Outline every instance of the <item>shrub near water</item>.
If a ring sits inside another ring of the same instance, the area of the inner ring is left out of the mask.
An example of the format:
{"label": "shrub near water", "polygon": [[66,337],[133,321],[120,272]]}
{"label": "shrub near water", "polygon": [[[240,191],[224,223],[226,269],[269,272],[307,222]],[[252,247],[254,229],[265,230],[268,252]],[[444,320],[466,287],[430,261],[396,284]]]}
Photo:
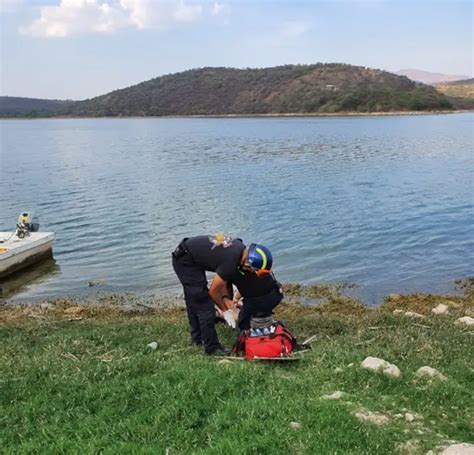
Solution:
{"label": "shrub near water", "polygon": [[[52,310],[4,306],[1,311],[3,349],[0,358],[2,375],[0,397],[2,421],[1,436],[3,451],[7,453],[29,452],[180,453],[239,454],[274,453],[395,453],[411,446],[412,453],[422,453],[445,444],[449,440],[472,442],[472,328],[453,325],[454,320],[473,311],[472,297],[449,297],[449,315],[431,316],[431,308],[448,299],[441,296],[399,296],[375,311],[343,297],[329,297],[328,302],[315,308],[297,304],[300,293],[297,289],[291,299],[297,302],[280,306],[278,315],[288,322],[301,340],[312,335],[317,335],[311,351],[304,354],[300,362],[269,364],[207,358],[196,348],[189,347],[185,314],[181,309],[153,311],[145,315],[126,316],[115,306],[78,306],[74,316],[64,312],[68,303],[53,302]],[[403,372],[399,380],[359,368],[365,356],[376,356],[396,364]],[[416,369],[427,364],[448,376],[446,381],[428,381],[415,378]],[[381,426],[358,419],[354,414],[359,412],[384,414],[389,421]],[[392,314],[394,308],[411,309],[428,315],[422,320]],[[234,333],[220,325],[220,338],[229,345],[234,341]],[[346,392],[340,400],[327,400],[320,398],[337,390]],[[160,341],[157,351],[147,350],[146,345],[153,340]],[[406,412],[416,416],[412,422],[405,419]]]}

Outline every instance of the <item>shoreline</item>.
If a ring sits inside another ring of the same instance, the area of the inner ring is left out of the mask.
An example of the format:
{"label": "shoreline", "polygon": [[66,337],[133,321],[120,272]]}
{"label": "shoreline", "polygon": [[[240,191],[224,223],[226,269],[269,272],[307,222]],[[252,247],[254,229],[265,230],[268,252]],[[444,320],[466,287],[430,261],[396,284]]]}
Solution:
{"label": "shoreline", "polygon": [[[415,321],[434,315],[433,308],[444,304],[447,308],[446,312],[474,316],[474,277],[465,282],[462,294],[455,295],[423,293],[407,294],[389,294],[378,306],[372,306],[341,293],[333,288],[315,286],[287,285],[283,301],[275,309],[275,320],[281,318],[291,320],[313,315],[358,318],[364,315],[392,314],[404,316]],[[91,296],[62,297],[43,299],[33,302],[27,300],[17,301],[0,301],[0,327],[5,327],[11,324],[29,324],[36,321],[43,322],[91,320],[100,321],[105,319],[109,321],[132,317],[156,316],[166,318],[171,317],[171,322],[178,322],[175,317],[184,315],[186,311],[183,295],[159,296],[139,296],[131,294],[98,294]]]}
{"label": "shoreline", "polygon": [[[132,290],[112,290],[105,288],[99,283],[87,291],[70,293],[61,293],[46,295],[21,296],[22,291],[11,290],[2,295],[0,287],[0,307],[7,305],[12,306],[36,306],[50,302],[75,302],[82,305],[92,305],[99,301],[108,303],[117,301],[118,302],[127,300],[136,304],[153,302],[156,307],[167,307],[171,305],[184,305],[184,298],[181,290],[169,292],[152,292]],[[469,282],[470,276],[460,279],[454,280],[449,289],[433,291],[429,289],[423,290],[402,291],[392,290],[380,296],[376,299],[367,299],[363,291],[358,293],[359,285],[350,283],[322,283],[311,285],[305,285],[298,283],[284,283],[285,297],[291,301],[295,299],[295,290],[306,302],[308,306],[316,305],[340,298],[355,301],[370,308],[377,308],[381,306],[392,296],[420,296],[425,295],[442,296],[447,299],[462,297],[463,293],[462,283]]]}
{"label": "shoreline", "polygon": [[415,111],[398,111],[376,112],[362,112],[352,111],[332,113],[276,113],[254,114],[201,114],[179,115],[145,116],[75,116],[28,117],[26,116],[10,117],[4,117],[0,116],[0,120],[56,120],[95,119],[99,120],[104,119],[172,119],[214,118],[216,119],[237,118],[302,118],[325,117],[383,117],[406,116],[441,115],[453,114],[474,113],[474,109],[460,109],[458,110]]}
{"label": "shoreline", "polygon": [[[425,292],[387,293],[376,305],[365,301],[356,293],[351,292],[356,286],[343,283],[334,283],[311,285],[305,285],[297,283],[283,283],[284,293],[284,303],[293,304],[300,304],[309,308],[316,308],[333,302],[356,304],[371,310],[379,309],[388,303],[408,299],[412,302],[427,300],[442,300],[453,301],[464,300],[474,303],[474,277],[467,277],[454,281],[452,292]],[[158,311],[174,308],[184,308],[184,298],[181,292],[165,293],[150,293],[130,291],[121,291],[117,292],[97,290],[94,292],[71,295],[58,295],[46,297],[4,297],[0,296],[0,308],[38,308],[46,304],[65,306],[77,305],[86,307],[100,305],[117,307],[119,309],[124,306],[126,312],[139,308],[152,309]]]}
{"label": "shoreline", "polygon": [[[342,449],[354,453],[444,454],[443,450],[472,442],[472,371],[474,307],[474,277],[466,281],[463,296],[447,298],[441,294],[390,295],[381,307],[373,308],[319,287],[287,286],[285,301],[275,309],[275,319],[283,320],[299,341],[310,344],[311,349],[295,354],[292,362],[252,362],[239,357],[218,358],[205,355],[201,348],[191,346],[185,307],[170,303],[168,308],[159,308],[141,301],[133,305],[123,296],[117,301],[83,305],[77,301],[59,300],[37,305],[0,305],[0,333],[6,341],[0,361],[4,430],[0,432],[6,452],[92,452],[107,447],[110,452],[195,453],[251,453],[271,447],[274,454],[294,453],[296,447],[305,453],[340,453]],[[239,332],[217,323],[218,337],[224,346],[231,347],[236,341]],[[329,301],[317,306],[305,305],[305,298],[325,295]],[[242,428],[252,436],[242,438]],[[43,431],[37,431],[39,421]]]}
{"label": "shoreline", "polygon": [[[386,290],[384,294],[380,294],[376,299],[367,297],[367,295],[358,283],[340,282],[323,282],[312,284],[304,284],[296,282],[284,282],[283,285],[285,298],[291,301],[296,297],[302,297],[309,306],[324,303],[340,298],[357,302],[370,308],[378,308],[393,296],[421,296],[425,295],[442,296],[447,299],[461,297],[468,292],[474,293],[474,276],[468,275],[448,281],[450,285],[436,290],[428,288],[407,290],[401,290],[394,288]],[[99,301],[111,302],[127,300],[131,302],[148,304],[152,302],[158,307],[167,307],[178,303],[184,305],[184,300],[181,287],[171,291],[148,291],[117,289],[109,289],[106,281],[98,280],[92,280],[84,290],[68,293],[64,292],[47,295],[21,295],[25,291],[21,286],[18,288],[0,287],[0,308],[5,305],[27,305],[36,306],[46,302],[77,302],[83,304],[93,304]]]}

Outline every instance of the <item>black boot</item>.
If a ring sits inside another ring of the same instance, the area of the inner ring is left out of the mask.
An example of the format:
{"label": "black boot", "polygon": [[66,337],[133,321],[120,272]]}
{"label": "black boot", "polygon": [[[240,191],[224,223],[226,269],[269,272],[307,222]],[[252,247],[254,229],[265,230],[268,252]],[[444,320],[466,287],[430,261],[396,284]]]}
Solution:
{"label": "black boot", "polygon": [[230,356],[231,352],[231,350],[223,347],[221,344],[219,347],[214,350],[210,352],[206,352],[206,354],[210,356],[221,357],[225,357]]}

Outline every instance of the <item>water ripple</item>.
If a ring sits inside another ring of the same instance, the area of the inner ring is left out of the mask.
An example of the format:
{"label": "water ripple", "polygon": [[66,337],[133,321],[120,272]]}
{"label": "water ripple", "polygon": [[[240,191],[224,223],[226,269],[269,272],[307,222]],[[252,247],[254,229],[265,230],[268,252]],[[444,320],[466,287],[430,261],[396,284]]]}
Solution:
{"label": "water ripple", "polygon": [[182,237],[200,233],[222,231],[269,244],[275,255],[275,270],[281,280],[308,283],[324,281],[356,281],[368,301],[377,301],[388,292],[419,291],[443,292],[451,290],[453,279],[474,273],[473,157],[470,114],[443,116],[367,118],[235,119],[135,119],[2,121],[2,143],[0,193],[2,230],[11,230],[19,212],[27,208],[39,214],[42,227],[56,232],[55,255],[61,271],[23,290],[20,296],[43,296],[89,292],[87,280],[105,278],[109,290],[129,290],[153,292],[177,291],[180,286],[170,266],[169,253]]}

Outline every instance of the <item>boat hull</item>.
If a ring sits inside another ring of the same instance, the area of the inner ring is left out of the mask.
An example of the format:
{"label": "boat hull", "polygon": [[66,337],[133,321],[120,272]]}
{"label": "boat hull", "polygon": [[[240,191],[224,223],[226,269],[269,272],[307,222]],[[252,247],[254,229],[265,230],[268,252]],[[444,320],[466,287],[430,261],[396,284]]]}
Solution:
{"label": "boat hull", "polygon": [[[31,234],[23,239],[19,239],[15,234],[11,239],[0,244],[0,280],[35,263],[51,257],[53,253],[52,248],[53,246],[54,234],[49,232],[37,232]],[[0,232],[0,240],[8,238],[12,233]]]}

